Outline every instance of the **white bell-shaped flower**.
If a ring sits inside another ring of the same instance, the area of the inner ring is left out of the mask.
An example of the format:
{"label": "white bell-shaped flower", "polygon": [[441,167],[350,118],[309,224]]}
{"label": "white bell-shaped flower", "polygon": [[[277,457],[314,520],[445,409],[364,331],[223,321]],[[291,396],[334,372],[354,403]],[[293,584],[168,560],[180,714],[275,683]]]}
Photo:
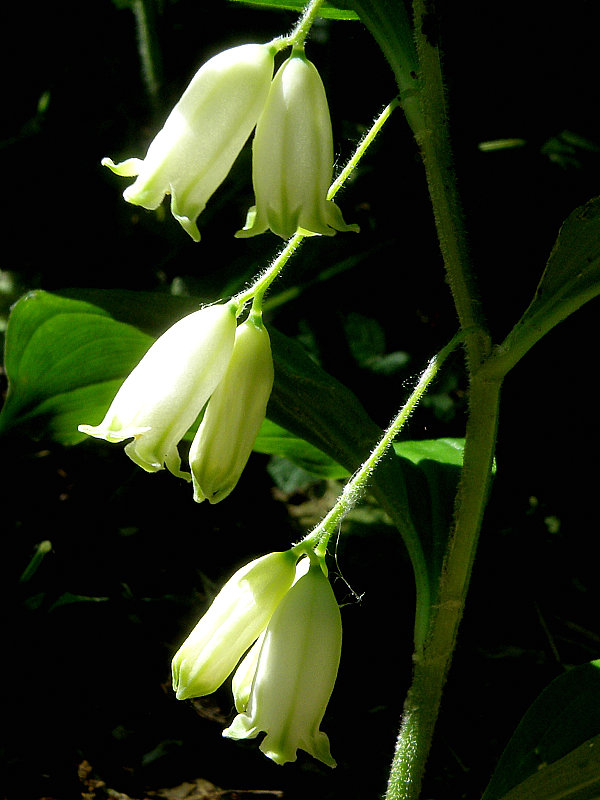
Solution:
{"label": "white bell-shaped flower", "polygon": [[[333,688],[339,664],[342,633],[340,612],[330,584],[318,563],[313,563],[305,574],[297,580],[278,605],[267,627],[257,660],[246,711],[238,714],[222,735],[234,739],[254,738],[261,732],[267,733],[259,747],[269,758],[280,764],[296,760],[298,747],[330,766],[336,766],[331,754],[328,737],[319,728]],[[239,683],[236,705],[244,706],[243,690],[248,680],[247,674]]]}
{"label": "white bell-shaped flower", "polygon": [[202,696],[215,691],[229,675],[245,652],[263,632],[276,608],[292,585],[295,575],[296,554],[289,550],[268,554],[251,562],[236,572],[227,582],[174,657],[172,663],[173,688],[178,699]]}
{"label": "white bell-shaped flower", "polygon": [[137,176],[137,180],[124,191],[127,202],[152,210],[158,207],[166,194],[171,194],[171,212],[194,241],[201,240],[196,221],[211,196],[225,178],[254,127],[265,103],[273,74],[275,49],[269,45],[247,44],[223,51],[206,62],[196,74],[151,144],[144,160],[133,158],[117,164],[107,157],[101,162],[120,176]]}
{"label": "white bell-shaped flower", "polygon": [[331,121],[325,90],[317,69],[305,56],[303,52],[294,50],[291,56],[279,69],[272,83],[266,103],[258,122],[253,144],[253,181],[256,205],[249,210],[245,227],[235,235],[242,238],[260,234],[268,229],[287,240],[298,231],[311,234],[333,235],[338,231],[358,231],[357,225],[347,225],[338,206],[327,198],[333,170],[333,142]]}
{"label": "white bell-shaped flower", "polygon": [[97,426],[79,425],[79,431],[115,443],[134,438],[124,449],[132,460],[148,472],[155,472],[166,466],[174,475],[190,479],[190,474],[181,471],[178,444],[199,414],[225,373],[232,354],[236,329],[236,305],[231,303],[206,307],[183,318],[166,331],[151,347],[120,388],[101,423]]}
{"label": "white bell-shaped flower", "polygon": [[252,314],[247,321],[238,326],[232,354],[226,372],[210,399],[200,426],[191,445],[189,458],[194,490],[194,498],[198,503],[207,498],[210,503],[217,503],[229,495],[236,485],[247,462],[265,415],[267,403],[273,386],[274,370],[269,336],[259,316]]}

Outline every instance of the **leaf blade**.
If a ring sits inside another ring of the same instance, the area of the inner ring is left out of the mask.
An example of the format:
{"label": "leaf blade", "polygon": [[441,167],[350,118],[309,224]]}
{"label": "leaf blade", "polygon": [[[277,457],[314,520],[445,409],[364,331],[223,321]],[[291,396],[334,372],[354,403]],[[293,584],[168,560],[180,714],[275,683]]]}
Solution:
{"label": "leaf blade", "polygon": [[[600,738],[600,659],[574,668],[552,681],[528,709],[503,752],[482,800],[515,800],[536,795],[518,794],[516,787],[522,786],[524,792],[537,785],[534,776],[542,772],[547,765],[562,764],[563,768],[579,756],[568,757],[589,741]],[[561,769],[553,770],[555,786],[559,788]],[[555,797],[570,797],[567,793]],[[550,797],[555,795],[538,795]]]}
{"label": "leaf blade", "polygon": [[[5,364],[10,386],[0,416],[0,434],[34,421],[37,434],[51,420],[52,437],[65,444],[73,444],[85,437],[78,433],[75,425],[72,432],[64,430],[66,421],[60,417],[63,410],[76,415],[78,407],[83,411],[89,410],[96,416],[109,391],[114,392],[153,342],[151,337],[126,324],[113,320],[103,309],[80,300],[67,299],[45,292],[31,292],[15,304],[8,323],[5,345]],[[100,388],[109,382],[110,390]]]}
{"label": "leaf blade", "polygon": [[[350,3],[343,0],[329,0],[323,4],[319,10],[319,16],[323,18],[342,20],[358,20],[358,15],[349,7]],[[306,4],[304,0],[229,0],[232,2],[242,3],[243,5],[254,6],[279,10],[289,10],[302,13]]]}
{"label": "leaf blade", "polygon": [[554,327],[587,302],[600,295],[600,197],[596,197],[573,211],[564,222],[560,229],[532,302],[487,364],[487,370],[499,371],[504,375],[527,353],[532,346]]}

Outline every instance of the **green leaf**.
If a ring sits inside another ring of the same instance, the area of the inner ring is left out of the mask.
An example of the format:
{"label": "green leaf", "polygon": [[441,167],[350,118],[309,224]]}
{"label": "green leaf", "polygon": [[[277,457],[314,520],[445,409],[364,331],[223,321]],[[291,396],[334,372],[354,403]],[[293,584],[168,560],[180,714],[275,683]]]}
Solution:
{"label": "green leaf", "polygon": [[[419,64],[414,39],[412,23],[404,0],[350,0],[349,5],[354,9],[381,49],[393,72],[400,91],[414,93],[418,88],[417,78],[419,70]],[[405,113],[409,109],[405,104]]]}
{"label": "green leaf", "polygon": [[541,767],[539,772],[535,773],[505,795],[501,800],[540,800],[540,798],[550,798],[554,800],[597,800],[600,795],[600,735],[589,740],[556,762]]}
{"label": "green leaf", "polygon": [[373,446],[381,436],[381,430],[368,415],[357,397],[346,387],[322,369],[308,354],[300,344],[270,327],[275,373],[275,381],[266,416],[282,428],[297,435],[328,455],[352,473],[369,454]]}
{"label": "green leaf", "polygon": [[[319,10],[319,17],[342,20],[357,20],[358,16],[351,8],[351,3],[347,0],[327,0]],[[238,2],[245,5],[249,5],[280,10],[290,10],[302,13],[306,4],[306,0],[232,0],[232,2]]]}
{"label": "green leaf", "polygon": [[315,476],[297,464],[284,457],[273,456],[267,466],[267,471],[274,483],[276,487],[286,494],[292,494],[303,491],[309,486],[315,482]]}
{"label": "green leaf", "polygon": [[413,463],[423,467],[432,462],[436,464],[462,467],[464,452],[464,439],[448,438],[431,440],[402,441],[395,444],[394,448],[398,455],[409,460]]}
{"label": "green leaf", "polygon": [[494,369],[494,363],[502,367],[505,374],[540,339],[555,326],[587,302],[600,294],[600,196],[575,210],[562,225],[532,302],[499,349],[496,356],[491,359],[490,368]]}
{"label": "green leaf", "polygon": [[600,788],[600,659],[572,669],[555,679],[534,702],[522,719],[502,755],[482,800],[537,800],[541,798],[584,800],[598,797]]}
{"label": "green leaf", "polygon": [[85,438],[76,428],[80,422],[96,423],[101,420],[111,400],[124,378],[140,359],[152,343],[152,338],[132,327],[112,319],[105,310],[86,302],[63,298],[40,290],[28,294],[16,303],[10,316],[5,339],[5,366],[9,381],[9,391],[0,415],[0,434],[29,422],[33,433],[44,433],[65,444],[73,444]]}
{"label": "green leaf", "polygon": [[322,478],[335,479],[348,477],[349,473],[347,469],[341,466],[322,451],[267,418],[262,426],[253,449],[258,452],[282,457],[289,460],[310,474]]}
{"label": "green leaf", "polygon": [[405,462],[402,469],[408,484],[408,494],[412,518],[420,531],[431,573],[436,579],[440,572],[453,517],[455,497],[460,475],[464,453],[464,439],[443,438],[435,440],[401,441],[394,444],[395,453]]}

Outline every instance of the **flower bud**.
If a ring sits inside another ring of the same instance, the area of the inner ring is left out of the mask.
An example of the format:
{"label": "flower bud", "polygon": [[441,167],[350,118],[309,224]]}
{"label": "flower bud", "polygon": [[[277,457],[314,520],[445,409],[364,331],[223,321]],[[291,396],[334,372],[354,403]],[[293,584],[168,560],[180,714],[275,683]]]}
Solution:
{"label": "flower bud", "polygon": [[333,173],[333,136],[327,100],[323,84],[316,68],[302,53],[294,51],[291,56],[279,69],[272,83],[266,103],[258,122],[253,145],[253,180],[256,203],[249,211],[245,227],[235,235],[242,238],[260,234],[268,229],[287,240],[298,231],[311,234],[334,235],[336,231],[358,230],[358,226],[346,224],[337,205],[326,199]]}
{"label": "flower bud", "polygon": [[260,635],[267,625],[274,611],[293,583],[297,556],[289,550],[269,554],[253,561],[240,569],[230,578],[174,657],[172,664],[173,687],[178,699],[202,696],[215,691],[232,671],[244,653]]}
{"label": "flower bud", "polygon": [[[234,739],[254,738],[261,732],[267,733],[259,748],[270,758],[280,764],[295,760],[298,747],[330,766],[336,766],[331,754],[328,737],[319,728],[335,682],[341,651],[341,618],[338,606],[329,582],[318,563],[314,563],[284,596],[268,624],[258,658],[246,711],[238,714],[222,735]],[[235,701],[243,706],[244,700],[241,690]]]}
{"label": "flower bud", "polygon": [[266,100],[274,69],[274,50],[268,45],[247,44],[223,51],[206,62],[196,74],[148,149],[145,159],[132,158],[116,165],[108,157],[101,162],[118,175],[129,177],[138,176],[136,181],[124,191],[127,202],[152,210],[158,207],[166,194],[171,194],[171,212],[194,241],[201,240],[196,221],[211,196],[225,178],[254,127]]}
{"label": "flower bud", "polygon": [[235,304],[208,306],[185,317],[176,323],[154,343],[120,388],[101,423],[97,426],[81,425],[77,428],[84,433],[111,442],[119,442],[133,437],[133,441],[125,447],[125,451],[132,460],[148,472],[154,472],[166,466],[175,476],[189,478],[189,474],[181,471],[177,446],[185,433],[193,423],[224,374],[232,353],[236,328]]}
{"label": "flower bud", "polygon": [[236,485],[247,462],[264,418],[273,383],[273,364],[269,336],[260,319],[253,315],[237,328],[232,355],[224,376],[210,399],[200,426],[191,445],[189,457],[194,489],[194,498],[198,503],[207,498],[213,505],[227,497]]}

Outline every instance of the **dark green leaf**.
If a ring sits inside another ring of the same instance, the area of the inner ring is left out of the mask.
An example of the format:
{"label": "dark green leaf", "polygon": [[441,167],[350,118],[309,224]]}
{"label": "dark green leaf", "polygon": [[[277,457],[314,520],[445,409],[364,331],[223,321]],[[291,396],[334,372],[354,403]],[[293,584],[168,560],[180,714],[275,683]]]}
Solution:
{"label": "dark green leaf", "polygon": [[571,669],[553,681],[534,702],[521,721],[503,753],[482,800],[537,800],[541,798],[571,798],[575,800],[598,798],[600,786],[600,660]]}
{"label": "dark green leaf", "polygon": [[82,301],[64,298],[41,291],[28,293],[15,305],[10,316],[5,340],[5,366],[9,381],[8,395],[0,416],[0,433],[29,421],[36,432],[43,431],[62,443],[71,444],[85,438],[76,429],[80,422],[96,423],[100,421],[121,382],[150,346],[152,339],[131,326],[113,320],[105,310]]}
{"label": "dark green leaf", "polygon": [[79,288],[61,290],[52,296],[84,301],[105,313],[114,319],[135,327],[155,338],[162,334],[178,319],[199,309],[203,303],[197,298],[186,296],[178,296],[165,293],[120,289],[94,289]]}
{"label": "dark green leaf", "polygon": [[418,88],[417,79],[419,67],[414,40],[412,24],[404,0],[350,0],[349,5],[354,9],[377,43],[393,71],[400,92],[413,92]]}
{"label": "dark green leaf", "polygon": [[315,484],[315,476],[297,464],[286,458],[274,456],[269,462],[267,466],[267,471],[277,488],[288,495],[303,491],[312,484]]}
{"label": "dark green leaf", "polygon": [[[319,10],[319,16],[326,18],[344,20],[354,20],[359,19],[357,15],[351,8],[351,3],[346,0],[327,0]],[[234,2],[239,2],[245,5],[249,5],[281,10],[292,10],[301,14],[306,4],[306,0],[231,0]]]}
{"label": "dark green leaf", "polygon": [[499,349],[496,360],[499,365],[505,365],[504,372],[508,371],[542,336],[584,304],[600,294],[600,196],[573,211],[563,224],[532,302]]}
{"label": "dark green leaf", "polygon": [[254,451],[284,457],[314,476],[333,479],[347,477],[349,474],[348,470],[338,464],[322,451],[268,419],[265,419],[254,446]]}
{"label": "dark green leaf", "polygon": [[600,735],[585,742],[567,755],[550,765],[542,765],[537,772],[507,793],[502,800],[564,800],[597,800],[600,795]]}
{"label": "dark green leaf", "polygon": [[283,428],[296,434],[327,454],[350,472],[354,471],[369,454],[372,448],[381,436],[381,430],[371,419],[356,396],[314,362],[304,349],[297,342],[270,328],[275,370],[275,383],[267,411],[268,417]]}

